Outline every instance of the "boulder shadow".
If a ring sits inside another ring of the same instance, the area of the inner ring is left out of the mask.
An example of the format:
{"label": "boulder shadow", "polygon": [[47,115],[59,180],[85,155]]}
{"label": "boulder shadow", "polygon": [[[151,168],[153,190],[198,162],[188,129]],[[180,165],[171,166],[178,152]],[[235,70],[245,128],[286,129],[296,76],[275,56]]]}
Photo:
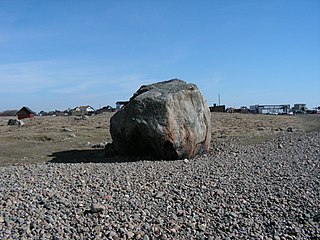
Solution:
{"label": "boulder shadow", "polygon": [[134,162],[139,161],[142,159],[138,157],[131,157],[111,156],[107,156],[106,153],[105,149],[94,149],[90,150],[71,150],[65,151],[55,152],[47,156],[53,158],[47,162],[50,163],[107,163]]}
{"label": "boulder shadow", "polygon": [[93,150],[71,150],[65,151],[55,152],[47,156],[53,158],[48,162],[51,163],[79,163],[100,162],[108,160],[104,157],[104,150],[102,149],[95,149]]}

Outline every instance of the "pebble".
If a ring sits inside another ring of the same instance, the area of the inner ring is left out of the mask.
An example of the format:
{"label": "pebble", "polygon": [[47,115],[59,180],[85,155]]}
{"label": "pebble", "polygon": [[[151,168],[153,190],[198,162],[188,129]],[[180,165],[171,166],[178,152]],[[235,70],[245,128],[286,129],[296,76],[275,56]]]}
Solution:
{"label": "pebble", "polygon": [[165,192],[160,191],[156,194],[155,198],[162,198],[165,194]]}
{"label": "pebble", "polygon": [[90,211],[93,213],[103,212],[105,210],[105,206],[101,204],[97,203],[93,204],[92,204],[90,208]]}
{"label": "pebble", "polygon": [[126,235],[127,239],[132,239],[134,237],[134,233],[130,231],[127,231]]}
{"label": "pebble", "polygon": [[107,143],[103,142],[96,144],[91,147],[93,148],[105,148],[105,147]]}
{"label": "pebble", "polygon": [[318,222],[320,222],[320,213],[316,214],[313,218],[313,221]]}
{"label": "pebble", "polygon": [[[317,208],[320,204],[318,189],[320,189],[319,170],[319,148],[320,132],[310,133],[279,131],[278,136],[268,141],[254,145],[239,145],[228,139],[218,139],[213,148],[220,151],[213,150],[205,155],[180,161],[148,161],[101,163],[56,163],[10,166],[0,167],[0,239],[158,239],[310,239],[319,237],[320,214]],[[280,141],[287,151],[274,151]]]}
{"label": "pebble", "polygon": [[63,128],[62,131],[67,132],[71,132],[74,131],[68,128]]}

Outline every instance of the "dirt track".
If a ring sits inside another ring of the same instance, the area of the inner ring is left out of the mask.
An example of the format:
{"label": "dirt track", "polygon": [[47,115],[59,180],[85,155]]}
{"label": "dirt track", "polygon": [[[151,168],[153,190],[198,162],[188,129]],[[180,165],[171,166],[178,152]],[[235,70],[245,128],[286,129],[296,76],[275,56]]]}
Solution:
{"label": "dirt track", "polygon": [[[16,164],[37,163],[53,161],[58,162],[76,162],[101,161],[103,150],[94,150],[91,146],[104,142],[111,142],[111,137],[109,131],[109,120],[113,113],[92,116],[84,120],[74,116],[62,117],[38,117],[24,120],[25,125],[21,126],[7,126],[8,117],[0,117],[0,166]],[[223,139],[233,141],[236,139],[238,144],[253,144],[266,141],[276,134],[287,130],[290,126],[295,131],[301,131],[306,132],[320,129],[320,115],[296,116],[275,116],[228,113],[212,113],[212,142],[216,143]]]}

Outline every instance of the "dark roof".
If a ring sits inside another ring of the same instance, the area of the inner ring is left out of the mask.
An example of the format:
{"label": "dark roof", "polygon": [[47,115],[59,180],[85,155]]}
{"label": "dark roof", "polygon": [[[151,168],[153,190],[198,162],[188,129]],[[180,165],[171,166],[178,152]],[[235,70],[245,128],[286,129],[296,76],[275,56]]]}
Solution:
{"label": "dark roof", "polygon": [[24,107],[21,108],[17,113],[17,114],[22,113],[32,113],[32,114],[36,113],[29,108],[24,106]]}

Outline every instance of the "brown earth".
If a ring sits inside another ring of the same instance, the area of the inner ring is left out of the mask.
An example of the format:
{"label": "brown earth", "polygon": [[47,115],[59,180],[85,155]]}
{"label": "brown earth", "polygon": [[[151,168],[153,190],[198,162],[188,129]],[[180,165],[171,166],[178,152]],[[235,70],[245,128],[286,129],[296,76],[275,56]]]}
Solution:
{"label": "brown earth", "polygon": [[[113,113],[106,114],[92,116],[87,119],[72,116],[62,117],[36,117],[32,119],[24,119],[25,125],[21,126],[7,126],[7,122],[10,117],[0,117],[0,166],[18,164],[52,162],[76,162],[103,161],[103,149],[93,149],[92,146],[103,142],[112,142],[109,130],[109,125],[110,119]],[[212,113],[212,141],[215,142],[237,139],[235,143],[248,145],[255,144],[267,141],[280,132],[285,131],[290,127],[295,131],[309,132],[320,129],[320,115],[282,116],[260,115],[229,113]],[[71,132],[65,131],[67,127]]]}

